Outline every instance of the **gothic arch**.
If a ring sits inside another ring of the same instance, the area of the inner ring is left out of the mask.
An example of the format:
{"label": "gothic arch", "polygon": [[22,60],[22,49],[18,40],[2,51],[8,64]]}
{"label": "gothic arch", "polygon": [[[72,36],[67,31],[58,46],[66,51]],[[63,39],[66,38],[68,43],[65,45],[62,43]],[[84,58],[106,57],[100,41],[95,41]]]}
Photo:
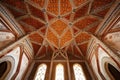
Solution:
{"label": "gothic arch", "polygon": [[63,64],[60,63],[56,65],[55,74],[55,80],[65,80],[65,76],[64,78],[65,74],[64,76],[65,71],[64,73],[64,68]]}
{"label": "gothic arch", "polygon": [[44,80],[45,78],[47,67],[48,66],[44,63],[43,63],[39,65],[36,71],[36,73],[34,79],[35,80]]}
{"label": "gothic arch", "polygon": [[108,69],[108,64],[110,64],[114,66],[119,72],[120,70],[116,63],[115,64],[115,60],[114,62],[111,58],[107,57],[103,57],[102,60],[102,64],[101,62],[103,73],[104,71],[104,77],[109,80],[112,80],[110,79],[114,80],[114,79]]}
{"label": "gothic arch", "polygon": [[110,77],[115,78],[111,80],[119,80],[120,78],[120,71],[117,71],[119,70],[115,68],[113,64],[112,66],[109,62],[107,65],[107,69],[108,68],[110,75]]}
{"label": "gothic arch", "polygon": [[10,75],[11,77],[11,72],[12,74],[14,69],[15,63],[14,65],[15,61],[14,58],[11,56],[6,56],[0,59],[0,63],[5,62],[7,62],[7,69],[3,76],[0,78],[1,80],[4,79],[9,79]]}
{"label": "gothic arch", "polygon": [[81,65],[77,63],[76,62],[73,66],[73,68],[75,80],[86,80],[86,77],[84,73],[83,69]]}
{"label": "gothic arch", "polygon": [[4,61],[0,63],[1,65],[2,70],[1,74],[0,79],[4,79],[8,74],[10,70],[11,64],[9,61]]}

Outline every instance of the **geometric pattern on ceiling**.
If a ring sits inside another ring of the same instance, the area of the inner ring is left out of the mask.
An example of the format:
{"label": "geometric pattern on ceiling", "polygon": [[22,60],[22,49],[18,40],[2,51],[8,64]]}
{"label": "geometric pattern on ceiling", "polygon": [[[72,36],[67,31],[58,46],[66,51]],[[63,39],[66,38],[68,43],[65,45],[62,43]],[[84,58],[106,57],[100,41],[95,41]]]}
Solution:
{"label": "geometric pattern on ceiling", "polygon": [[71,52],[68,50],[72,50],[73,53],[79,54],[85,56],[88,43],[91,37],[91,34],[95,34],[95,32],[101,22],[105,17],[105,16],[110,9],[115,0],[1,0],[0,2],[5,6],[6,6],[11,13],[21,26],[28,35],[29,33],[29,37],[34,48],[35,55],[38,55],[42,52],[43,53],[45,53],[46,49],[49,48],[53,51],[57,49],[63,49],[67,51],[67,52]]}
{"label": "geometric pattern on ceiling", "polygon": [[63,22],[64,21],[59,19],[50,24],[50,26],[47,31],[47,34],[46,34],[48,42],[49,42],[54,44],[56,48],[60,49],[66,45],[64,44],[66,44],[72,40],[72,32],[70,28],[68,26],[65,21]]}

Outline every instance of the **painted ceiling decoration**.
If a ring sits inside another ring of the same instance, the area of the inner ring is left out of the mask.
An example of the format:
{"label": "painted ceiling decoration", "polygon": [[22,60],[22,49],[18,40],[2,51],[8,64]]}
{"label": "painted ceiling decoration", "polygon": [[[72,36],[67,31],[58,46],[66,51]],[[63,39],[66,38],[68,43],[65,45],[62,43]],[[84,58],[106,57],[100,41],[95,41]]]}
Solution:
{"label": "painted ceiling decoration", "polygon": [[25,32],[26,35],[29,34],[29,38],[32,44],[34,51],[34,55],[37,55],[38,57],[45,54],[42,53],[48,54],[47,53],[48,51],[53,52],[54,52],[57,50],[64,50],[67,52],[73,53],[77,55],[80,55],[85,56],[89,40],[91,39],[92,35],[96,35],[95,33],[100,24],[104,19],[106,15],[109,11],[115,0],[1,0],[0,2],[5,5],[12,14],[17,21],[21,26]]}

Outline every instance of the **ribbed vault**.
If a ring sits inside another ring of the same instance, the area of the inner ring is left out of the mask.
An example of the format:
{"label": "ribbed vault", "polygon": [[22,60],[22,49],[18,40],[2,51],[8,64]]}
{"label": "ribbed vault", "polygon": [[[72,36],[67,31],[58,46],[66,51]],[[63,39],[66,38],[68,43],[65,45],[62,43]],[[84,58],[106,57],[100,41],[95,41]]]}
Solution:
{"label": "ribbed vault", "polygon": [[116,0],[1,0],[1,3],[8,8],[8,10],[12,13],[14,17],[21,26],[27,35],[28,35],[33,47],[35,59],[45,55],[51,55],[51,54],[56,52],[57,51],[62,50],[68,53],[70,54],[68,55],[73,55],[73,54],[78,57],[85,57],[88,45],[89,42],[92,36],[93,35],[97,35],[97,28],[99,28],[102,21],[103,20],[104,20],[106,15],[110,10],[111,7],[115,1]]}

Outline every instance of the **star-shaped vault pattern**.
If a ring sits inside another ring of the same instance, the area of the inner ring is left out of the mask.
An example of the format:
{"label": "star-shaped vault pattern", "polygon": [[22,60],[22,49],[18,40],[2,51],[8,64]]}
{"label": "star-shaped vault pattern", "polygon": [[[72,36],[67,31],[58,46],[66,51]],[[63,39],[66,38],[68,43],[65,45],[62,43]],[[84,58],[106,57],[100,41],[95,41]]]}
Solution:
{"label": "star-shaped vault pattern", "polygon": [[101,22],[105,17],[108,11],[110,10],[111,6],[115,1],[116,0],[1,0],[1,3],[4,4],[13,15],[14,17],[21,26],[24,31],[25,31],[26,35],[29,34],[29,38],[32,44],[34,52],[34,55],[38,57],[48,53],[49,52],[54,52],[57,50],[62,49],[69,53],[71,53],[71,52],[76,55],[85,56],[86,54],[87,47],[92,35],[96,35],[96,33],[95,33]]}

